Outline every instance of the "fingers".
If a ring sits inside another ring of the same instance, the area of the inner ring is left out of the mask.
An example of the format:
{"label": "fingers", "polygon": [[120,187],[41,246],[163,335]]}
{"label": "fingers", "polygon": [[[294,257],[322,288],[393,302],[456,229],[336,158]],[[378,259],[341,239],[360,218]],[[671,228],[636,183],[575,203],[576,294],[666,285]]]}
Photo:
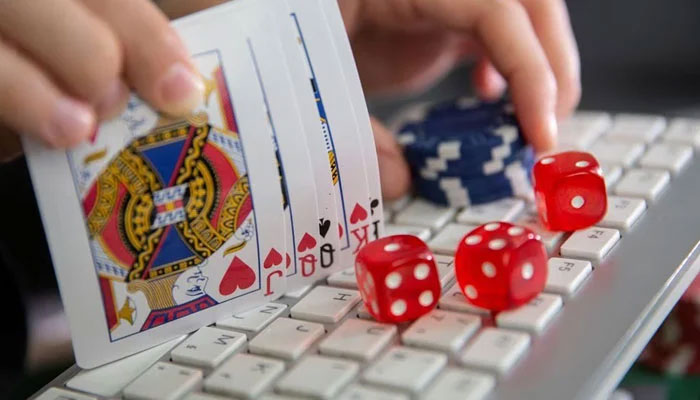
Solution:
{"label": "fingers", "polygon": [[489,60],[485,57],[482,57],[477,63],[473,71],[473,82],[480,97],[486,100],[494,101],[502,97],[506,87],[506,83],[504,79]]}
{"label": "fingers", "polygon": [[387,200],[391,200],[399,198],[408,192],[411,183],[410,170],[404,158],[400,147],[393,135],[383,124],[376,119],[372,117],[371,122],[377,151],[380,177],[383,198]]}
{"label": "fingers", "polygon": [[417,12],[435,21],[446,25],[452,29],[475,34],[482,44],[487,55],[496,68],[508,82],[517,116],[528,139],[539,152],[555,147],[556,139],[556,120],[555,115],[556,93],[556,83],[549,64],[524,8],[517,2],[510,0],[412,0]]}
{"label": "fingers", "polygon": [[580,72],[580,64],[578,52],[565,3],[561,0],[521,0],[529,15],[536,33],[547,57],[557,82],[557,100],[556,111],[558,116],[562,118],[570,114],[577,105],[581,95]]}
{"label": "fingers", "polygon": [[14,44],[28,54],[41,66],[49,70],[58,83],[70,93],[92,104],[100,104],[103,109],[111,107],[121,88],[119,83],[122,62],[120,45],[116,37],[105,23],[93,15],[75,0],[56,0],[54,1],[18,1],[4,2],[0,10],[0,35]]}
{"label": "fingers", "polygon": [[203,101],[204,83],[190,62],[188,53],[174,30],[170,27],[167,19],[152,3],[146,0],[83,0],[88,8],[110,25],[123,46],[125,74],[129,82],[143,98],[157,108],[170,114],[179,115],[189,112]]}
{"label": "fingers", "polygon": [[94,129],[96,118],[92,108],[87,104],[72,97],[65,95],[39,67],[12,48],[0,41],[0,94],[0,120],[15,132],[25,132],[38,138],[51,146],[62,147],[70,147],[89,137]]}

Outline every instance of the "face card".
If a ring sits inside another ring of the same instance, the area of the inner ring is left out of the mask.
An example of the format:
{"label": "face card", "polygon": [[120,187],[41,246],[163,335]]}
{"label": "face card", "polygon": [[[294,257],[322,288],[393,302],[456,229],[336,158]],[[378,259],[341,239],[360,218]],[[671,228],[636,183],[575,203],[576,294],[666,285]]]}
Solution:
{"label": "face card", "polygon": [[36,142],[25,140],[25,149],[71,330],[77,364],[89,369],[137,352],[236,312],[243,311],[278,297],[285,291],[284,236],[266,233],[283,231],[282,196],[271,135],[260,134],[267,129],[262,93],[255,82],[255,68],[244,37],[226,20],[206,11],[175,22],[175,26],[194,57],[194,63],[208,84],[204,106],[187,118],[169,119],[153,111],[134,96],[124,114],[100,126],[92,140],[68,151],[48,150]]}
{"label": "face card", "polygon": [[318,4],[324,15],[328,30],[330,31],[335,50],[340,63],[342,73],[348,89],[351,108],[356,120],[361,146],[361,151],[365,165],[368,184],[372,226],[370,240],[375,240],[384,235],[384,224],[383,209],[377,155],[373,134],[366,102],[349,40],[338,4],[337,0],[317,0]]}
{"label": "face card", "polygon": [[[266,15],[264,21],[274,21],[272,25],[279,29],[265,29],[265,24],[260,25],[254,24],[253,31],[261,33],[251,34],[254,46],[258,45],[257,58],[263,81],[269,80],[270,75],[284,73],[279,70],[280,58],[273,54],[275,45],[262,43],[276,36],[280,43],[293,93],[291,97],[275,85],[266,90],[269,96],[273,120],[283,106],[275,108],[273,99],[284,99],[286,105],[294,97],[302,127],[301,132],[297,132],[292,147],[308,154],[311,170],[306,170],[292,166],[292,171],[285,170],[288,174],[299,172],[314,182],[318,215],[316,233],[318,255],[314,266],[314,258],[303,252],[297,255],[299,273],[288,282],[291,286],[299,286],[299,281],[307,282],[316,281],[342,267],[339,258],[341,244],[338,235],[339,220],[336,211],[336,191],[338,195],[338,202],[342,201],[337,186],[336,172],[335,153],[327,150],[322,129],[325,125],[320,118],[315,96],[311,88],[313,83],[306,59],[300,45],[296,26],[284,1],[275,2],[275,7],[268,7],[266,2],[242,0],[228,4],[232,7],[245,5],[255,10],[256,15]],[[292,130],[278,133],[280,146],[284,156],[290,146],[286,144],[292,139],[282,135],[292,134]],[[307,248],[311,242],[307,240],[305,244],[297,243],[297,250]],[[289,184],[292,199],[298,189],[294,185]],[[248,15],[245,20],[250,21],[254,19],[253,15]],[[305,143],[306,149],[299,148]],[[280,80],[280,88],[284,86]]]}
{"label": "face card", "polygon": [[353,265],[353,257],[371,237],[370,205],[366,172],[356,121],[353,114],[347,111],[352,109],[347,88],[331,39],[331,35],[324,21],[322,12],[314,0],[288,0],[290,15],[296,29],[298,47],[306,64],[310,91],[316,100],[318,116],[322,126],[320,137],[334,166],[332,178],[336,191],[337,214],[339,219],[338,230],[340,241],[340,262],[346,267]]}
{"label": "face card", "polygon": [[327,254],[329,246],[319,232],[319,215],[315,180],[308,175],[312,168],[300,110],[295,99],[294,88],[287,70],[285,57],[281,47],[277,30],[269,30],[269,23],[274,17],[267,12],[263,2],[233,2],[230,8],[235,10],[238,25],[246,32],[249,48],[256,67],[258,81],[264,96],[272,133],[275,141],[278,145],[288,202],[287,215],[291,236],[288,240],[287,288],[292,291],[323,277],[323,273],[331,264],[333,253]]}

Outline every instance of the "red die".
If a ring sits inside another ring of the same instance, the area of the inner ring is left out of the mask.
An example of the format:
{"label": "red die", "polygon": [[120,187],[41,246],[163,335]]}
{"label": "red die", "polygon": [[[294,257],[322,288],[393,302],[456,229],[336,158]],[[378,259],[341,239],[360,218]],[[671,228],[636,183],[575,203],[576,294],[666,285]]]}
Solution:
{"label": "red die", "polygon": [[607,203],[606,186],[598,162],[590,153],[570,151],[547,156],[536,163],[533,170],[535,195],[540,218],[547,229],[555,231],[569,231],[578,230],[593,225],[602,219],[606,213]]}
{"label": "red die", "polygon": [[457,281],[466,298],[474,305],[494,311],[499,311],[516,307],[526,303],[543,290],[546,282],[548,260],[546,250],[538,235],[525,228],[505,222],[492,222],[476,228],[466,235],[458,245],[455,256],[455,266]]}
{"label": "red die", "polygon": [[437,303],[441,293],[441,287],[439,277],[433,255],[424,242],[413,235],[395,235],[376,240],[364,246],[356,256],[355,267],[359,291],[369,312],[377,321],[390,322],[401,322],[415,319],[430,311]]}

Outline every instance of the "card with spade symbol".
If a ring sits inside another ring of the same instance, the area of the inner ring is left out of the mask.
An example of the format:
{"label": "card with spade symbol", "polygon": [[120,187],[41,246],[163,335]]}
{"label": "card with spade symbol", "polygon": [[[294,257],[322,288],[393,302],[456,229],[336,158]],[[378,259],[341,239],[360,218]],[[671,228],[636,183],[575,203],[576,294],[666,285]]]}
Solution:
{"label": "card with spade symbol", "polygon": [[[328,268],[333,255],[325,255],[322,262],[321,251],[324,245],[318,225],[319,217],[316,183],[309,174],[312,168],[303,121],[304,114],[300,112],[291,78],[281,43],[277,31],[269,29],[269,22],[275,18],[265,7],[265,3],[256,1],[232,2],[228,7],[233,10],[238,25],[246,32],[249,48],[256,67],[258,82],[262,91],[274,141],[277,145],[280,158],[280,170],[286,196],[285,213],[287,228],[287,253],[285,257],[288,290],[295,290],[318,279],[322,268]],[[281,20],[291,28],[290,18],[285,18]],[[318,121],[312,118],[311,126],[318,125]],[[296,45],[291,43],[292,49]]]}
{"label": "card with spade symbol", "polygon": [[[369,190],[366,166],[363,156],[358,124],[355,118],[349,92],[335,48],[332,42],[332,35],[328,28],[322,11],[315,0],[288,0],[290,16],[294,23],[297,42],[307,69],[307,92],[306,96],[312,96],[317,104],[316,115],[321,125],[315,138],[309,135],[309,139],[319,141],[324,145],[323,153],[330,162],[331,176],[336,198],[337,231],[339,238],[339,248],[337,254],[339,267],[346,268],[353,266],[354,256],[362,246],[372,239]],[[314,171],[318,174],[325,171]],[[314,150],[310,145],[310,151]]]}
{"label": "card with spade symbol", "polygon": [[370,233],[370,240],[375,240],[384,235],[384,217],[377,154],[368,110],[350,42],[344,24],[337,0],[315,0],[323,13],[326,25],[332,36],[332,40],[341,68],[348,91],[353,114],[356,120],[361,145],[360,149],[364,161],[368,186],[371,224]]}
{"label": "card with spade symbol", "polygon": [[[134,96],[124,114],[99,126],[91,140],[67,151],[49,149],[29,139],[25,141],[25,150],[71,331],[77,364],[87,369],[130,355],[235,313],[244,311],[279,297],[285,292],[287,243],[285,235],[282,182],[270,124],[249,43],[243,31],[237,28],[226,14],[209,10],[174,22],[207,86],[204,104],[190,116],[174,119],[157,113]],[[310,245],[302,234],[297,244]]]}

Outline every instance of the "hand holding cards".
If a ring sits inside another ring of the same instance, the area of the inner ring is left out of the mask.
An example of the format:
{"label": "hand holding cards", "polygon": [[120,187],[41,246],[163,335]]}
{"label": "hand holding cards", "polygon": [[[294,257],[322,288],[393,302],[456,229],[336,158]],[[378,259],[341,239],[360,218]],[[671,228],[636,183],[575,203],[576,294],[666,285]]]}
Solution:
{"label": "hand holding cards", "polygon": [[241,0],[186,17],[174,23],[207,85],[203,105],[188,117],[173,119],[159,113],[134,96],[122,116],[101,125],[89,142],[67,151],[49,150],[30,140],[25,141],[26,153],[73,338],[77,362],[82,368],[90,368],[131,354],[236,313],[259,305],[350,265],[354,254],[367,242],[379,236],[382,226],[378,171],[368,116],[351,55],[336,2],[321,0]]}

